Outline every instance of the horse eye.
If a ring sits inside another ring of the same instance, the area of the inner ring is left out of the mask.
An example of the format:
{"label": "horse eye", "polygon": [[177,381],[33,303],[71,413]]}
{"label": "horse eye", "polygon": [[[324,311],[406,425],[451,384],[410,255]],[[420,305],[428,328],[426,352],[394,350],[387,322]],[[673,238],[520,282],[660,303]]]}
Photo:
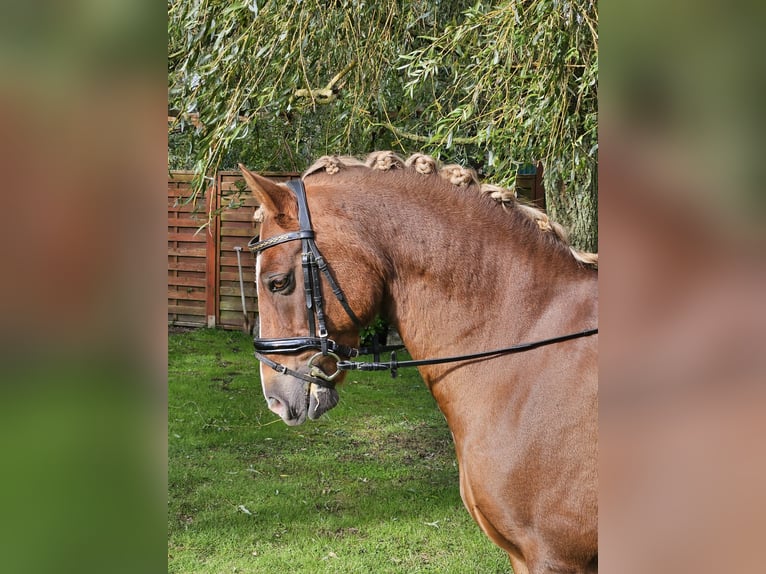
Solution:
{"label": "horse eye", "polygon": [[269,279],[267,283],[268,289],[273,293],[284,291],[291,286],[292,282],[292,273],[287,274],[275,276]]}

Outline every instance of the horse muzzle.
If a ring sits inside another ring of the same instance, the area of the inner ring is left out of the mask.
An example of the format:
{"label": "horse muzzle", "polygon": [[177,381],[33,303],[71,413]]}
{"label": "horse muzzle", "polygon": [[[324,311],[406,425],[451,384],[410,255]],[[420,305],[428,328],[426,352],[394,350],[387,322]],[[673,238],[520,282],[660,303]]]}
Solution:
{"label": "horse muzzle", "polygon": [[[334,367],[335,362],[319,355],[326,360],[321,362],[313,357],[308,363],[304,362],[295,369],[288,367],[268,373],[262,367],[261,374],[263,393],[269,409],[280,417],[287,424],[291,426],[300,425],[308,419],[315,420],[339,403],[339,396],[333,384],[338,374]],[[324,368],[335,374],[329,376],[325,374]]]}

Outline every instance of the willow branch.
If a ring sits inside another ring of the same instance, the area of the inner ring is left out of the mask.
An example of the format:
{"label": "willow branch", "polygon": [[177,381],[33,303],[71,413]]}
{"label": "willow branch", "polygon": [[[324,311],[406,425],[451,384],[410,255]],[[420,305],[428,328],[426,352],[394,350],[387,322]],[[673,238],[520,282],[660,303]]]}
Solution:
{"label": "willow branch", "polygon": [[[403,131],[388,122],[382,124],[398,137],[418,142],[431,144],[444,142],[447,138],[447,136],[424,136]],[[468,145],[478,143],[478,138],[474,137],[453,137],[451,141],[453,144]]]}
{"label": "willow branch", "polygon": [[355,67],[357,63],[356,60],[352,60],[347,66],[332,78],[326,87],[326,89],[332,89],[334,85],[338,82],[349,72]]}
{"label": "willow branch", "polygon": [[337,96],[337,91],[335,86],[357,63],[355,60],[351,62],[330,80],[326,86],[322,88],[297,89],[294,94],[296,98],[310,98],[318,103],[322,104],[329,103],[335,100]]}

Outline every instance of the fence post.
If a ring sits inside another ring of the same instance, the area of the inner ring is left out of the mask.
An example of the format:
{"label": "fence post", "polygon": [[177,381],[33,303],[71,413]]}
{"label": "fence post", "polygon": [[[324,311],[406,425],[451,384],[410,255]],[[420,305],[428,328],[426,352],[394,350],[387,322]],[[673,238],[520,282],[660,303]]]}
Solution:
{"label": "fence post", "polygon": [[[206,230],[206,306],[207,328],[215,328],[217,321],[216,311],[217,289],[217,234],[218,236],[217,227],[218,224],[216,215],[215,219],[211,218]],[[218,177],[216,173],[215,183],[210,186],[207,190],[207,198],[206,205],[209,219],[217,209],[219,191],[218,186]]]}

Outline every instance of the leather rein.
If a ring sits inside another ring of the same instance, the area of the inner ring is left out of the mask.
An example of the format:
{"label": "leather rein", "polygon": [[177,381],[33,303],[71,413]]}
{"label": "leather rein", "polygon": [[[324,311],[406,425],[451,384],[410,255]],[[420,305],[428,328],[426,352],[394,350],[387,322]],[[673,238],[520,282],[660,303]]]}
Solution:
{"label": "leather rein", "polygon": [[[397,361],[396,352],[405,346],[378,346],[357,348],[339,344],[328,337],[321,286],[321,275],[324,275],[334,295],[355,325],[361,329],[363,325],[349,305],[343,292],[331,273],[316,244],[304,186],[302,180],[292,180],[285,183],[296,195],[298,206],[299,230],[286,233],[262,240],[257,236],[248,241],[248,249],[256,256],[262,251],[289,241],[301,241],[303,282],[308,321],[309,337],[271,338],[254,337],[255,356],[258,360],[276,371],[322,387],[334,387],[334,381],[341,372],[350,370],[367,371],[390,370],[392,377],[396,377],[398,368],[423,366],[472,360],[521,352],[560,342],[593,335],[599,332],[597,328],[589,329],[569,334],[477,353],[432,359]],[[294,354],[309,350],[318,350],[308,361],[309,374],[296,371],[268,358],[263,354]],[[331,375],[326,374],[315,361],[328,356],[336,361],[336,372]],[[370,353],[374,354],[375,362],[359,362],[344,360]],[[391,351],[390,361],[379,362],[379,353]]]}

